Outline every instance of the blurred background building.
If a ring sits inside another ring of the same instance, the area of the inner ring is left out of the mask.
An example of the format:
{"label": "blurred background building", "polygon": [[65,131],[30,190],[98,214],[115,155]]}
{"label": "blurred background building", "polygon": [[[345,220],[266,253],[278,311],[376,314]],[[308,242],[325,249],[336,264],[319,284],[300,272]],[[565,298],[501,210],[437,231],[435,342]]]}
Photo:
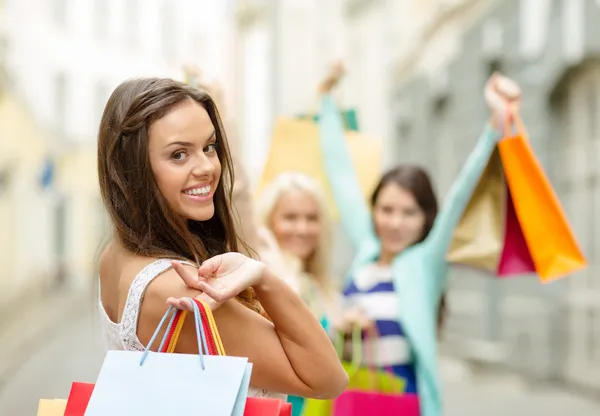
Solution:
{"label": "blurred background building", "polygon": [[[317,86],[333,60],[341,59],[349,72],[336,95],[341,105],[357,109],[362,132],[382,140],[385,149],[382,170],[402,161],[423,164],[432,172],[440,196],[445,194],[473,145],[488,115],[481,96],[484,83],[491,72],[500,70],[521,84],[525,97],[522,113],[535,149],[563,203],[591,265],[586,271],[543,287],[534,276],[498,280],[467,269],[454,269],[450,287],[450,317],[444,338],[444,354],[495,367],[509,368],[531,380],[557,381],[600,394],[600,257],[600,221],[595,214],[600,206],[600,2],[596,0],[233,0],[223,2],[182,0],[2,0],[0,4],[0,354],[3,346],[2,331],[16,301],[38,294],[40,300],[51,290],[83,289],[95,282],[95,258],[109,229],[97,187],[95,152],[98,122],[109,94],[121,81],[134,76],[167,76],[182,79],[181,65],[195,63],[223,86],[228,113],[234,120],[245,164],[255,184],[268,154],[272,126],[277,116],[318,112]],[[339,229],[334,269],[340,277],[353,254]],[[5,374],[0,364],[0,388]]]}

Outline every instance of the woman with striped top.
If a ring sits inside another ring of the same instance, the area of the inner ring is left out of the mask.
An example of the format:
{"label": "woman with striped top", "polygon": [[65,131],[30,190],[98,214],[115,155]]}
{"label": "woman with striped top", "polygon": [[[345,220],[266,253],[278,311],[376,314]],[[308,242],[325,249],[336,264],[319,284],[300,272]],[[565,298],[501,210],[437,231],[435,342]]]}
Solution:
{"label": "woman with striped top", "polygon": [[[440,322],[440,308],[446,282],[447,266],[445,255],[455,227],[501,135],[500,122],[509,103],[516,106],[520,99],[520,88],[513,82],[495,73],[485,87],[485,99],[492,112],[492,124],[485,128],[449,192],[443,208],[438,215],[436,198],[429,177],[423,169],[413,166],[399,166],[386,173],[376,187],[371,199],[371,214],[364,202],[345,143],[343,126],[338,109],[328,92],[336,82],[328,82],[329,87],[323,96],[320,122],[321,143],[327,173],[343,224],[357,251],[345,293],[349,309],[341,326],[346,330],[353,324],[376,327],[379,333],[373,347],[376,364],[393,370],[395,374],[407,380],[407,392],[418,393],[422,416],[440,416],[442,412],[441,392],[437,367],[437,326]],[[339,71],[329,78],[339,78],[341,72]]]}

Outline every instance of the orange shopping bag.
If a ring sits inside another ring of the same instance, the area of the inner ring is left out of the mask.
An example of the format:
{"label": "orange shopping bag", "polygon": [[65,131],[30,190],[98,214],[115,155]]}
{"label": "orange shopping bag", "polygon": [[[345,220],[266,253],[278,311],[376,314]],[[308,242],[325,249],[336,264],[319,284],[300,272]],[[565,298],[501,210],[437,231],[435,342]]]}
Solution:
{"label": "orange shopping bag", "polygon": [[559,201],[542,167],[536,157],[527,139],[523,124],[517,112],[513,110],[512,114],[517,130],[517,134],[500,141],[498,147],[500,152],[505,175],[518,219],[538,275],[542,282],[547,282],[567,275],[583,268],[588,264],[577,243],[576,239]]}

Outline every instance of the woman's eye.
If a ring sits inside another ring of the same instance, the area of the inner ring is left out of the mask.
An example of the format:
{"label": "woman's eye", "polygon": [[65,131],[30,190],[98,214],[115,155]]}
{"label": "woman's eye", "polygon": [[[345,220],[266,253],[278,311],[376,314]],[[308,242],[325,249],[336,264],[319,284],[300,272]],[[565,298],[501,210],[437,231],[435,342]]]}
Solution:
{"label": "woman's eye", "polygon": [[217,144],[215,143],[216,144],[211,144],[205,147],[204,152],[207,153],[211,153],[216,151],[217,149]]}
{"label": "woman's eye", "polygon": [[174,153],[173,152],[172,158],[175,160],[184,160],[185,156],[187,155],[185,151],[178,151]]}

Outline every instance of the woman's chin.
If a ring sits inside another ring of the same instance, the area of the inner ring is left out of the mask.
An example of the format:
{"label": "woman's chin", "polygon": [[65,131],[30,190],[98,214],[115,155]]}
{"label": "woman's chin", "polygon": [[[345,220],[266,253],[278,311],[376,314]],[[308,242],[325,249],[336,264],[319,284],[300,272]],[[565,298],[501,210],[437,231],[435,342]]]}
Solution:
{"label": "woman's chin", "polygon": [[203,209],[198,209],[186,212],[184,216],[190,220],[197,221],[207,221],[214,217],[215,212],[214,205],[210,205],[202,208]]}

